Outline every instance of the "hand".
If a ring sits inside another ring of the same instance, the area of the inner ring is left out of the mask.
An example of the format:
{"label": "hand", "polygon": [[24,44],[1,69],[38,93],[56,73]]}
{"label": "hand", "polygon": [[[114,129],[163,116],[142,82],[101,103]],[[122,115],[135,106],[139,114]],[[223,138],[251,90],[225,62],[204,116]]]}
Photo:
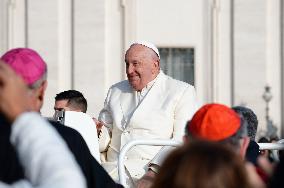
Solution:
{"label": "hand", "polygon": [[145,175],[139,180],[137,182],[137,188],[148,188],[152,187],[154,181],[156,176],[156,173],[150,169],[149,169]]}
{"label": "hand", "polygon": [[98,137],[100,135],[103,124],[103,123],[98,120],[94,117],[92,118],[96,125]]}
{"label": "hand", "polygon": [[93,117],[92,119],[93,119],[96,125],[97,130],[101,130],[104,124],[100,121]]}
{"label": "hand", "polygon": [[31,98],[29,95],[29,92],[27,87],[23,80],[18,76],[16,74],[9,66],[0,60],[0,112],[1,112],[6,116],[8,120],[12,122],[22,113],[30,110]]}
{"label": "hand", "polygon": [[268,159],[268,158],[263,156],[259,156],[257,159],[257,163],[260,168],[270,177],[271,177],[273,173],[275,168],[275,164],[271,163]]}

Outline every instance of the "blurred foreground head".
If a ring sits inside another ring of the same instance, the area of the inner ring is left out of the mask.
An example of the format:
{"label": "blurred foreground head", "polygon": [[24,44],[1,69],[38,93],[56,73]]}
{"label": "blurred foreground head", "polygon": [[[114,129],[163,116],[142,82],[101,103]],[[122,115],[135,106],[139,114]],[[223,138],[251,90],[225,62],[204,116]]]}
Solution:
{"label": "blurred foreground head", "polygon": [[250,186],[246,170],[243,162],[238,155],[223,145],[219,143],[200,141],[194,141],[177,149],[168,156],[161,168],[153,187],[157,188],[172,187],[195,188],[199,187],[206,188],[224,188],[228,187],[233,188],[240,188],[238,187],[247,188]]}
{"label": "blurred foreground head", "polygon": [[186,128],[186,140],[203,140],[216,142],[220,142],[227,145],[235,151],[241,154],[241,156],[244,156],[249,142],[249,138],[247,136],[247,125],[246,121],[233,110],[225,105],[212,103],[214,104],[209,104],[205,105],[198,110],[194,115],[192,119],[187,123]]}
{"label": "blurred foreground head", "polygon": [[47,84],[46,77],[47,79],[47,66],[46,64],[39,54],[35,51],[31,49],[27,48],[16,48],[8,51],[3,55],[0,59],[7,64],[15,71],[17,75],[21,76],[27,85],[31,90],[31,95],[33,95],[34,100],[32,105],[34,110],[39,111],[42,106],[43,102],[44,94]]}

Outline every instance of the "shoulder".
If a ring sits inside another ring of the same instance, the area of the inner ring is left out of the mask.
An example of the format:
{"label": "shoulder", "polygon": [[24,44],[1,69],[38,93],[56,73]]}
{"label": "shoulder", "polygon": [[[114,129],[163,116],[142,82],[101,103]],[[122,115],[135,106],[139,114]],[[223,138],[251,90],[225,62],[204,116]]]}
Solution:
{"label": "shoulder", "polygon": [[87,155],[85,156],[91,155],[87,145],[84,139],[79,132],[78,132],[74,129],[66,126],[62,124],[55,121],[49,121],[50,123],[57,131],[64,140],[71,151],[74,155],[78,162],[81,163],[81,157]]}
{"label": "shoulder", "polygon": [[49,120],[49,122],[57,131],[61,136],[67,135],[74,136],[74,135],[76,136],[80,136],[80,133],[79,133],[74,129],[66,126],[58,122],[51,120]]}
{"label": "shoulder", "polygon": [[111,86],[109,90],[109,94],[114,93],[122,93],[132,91],[132,88],[129,83],[128,80],[124,80],[122,81],[117,83]]}
{"label": "shoulder", "polygon": [[186,90],[193,91],[194,91],[194,86],[191,85],[187,83],[173,78],[164,74],[163,76],[164,78],[167,89],[171,90],[169,91],[178,92],[176,91],[185,92]]}
{"label": "shoulder", "polygon": [[83,150],[88,148],[86,143],[85,141],[79,132],[74,129],[70,127],[68,127],[58,122],[54,121],[49,121],[51,125],[55,128],[62,138],[64,139],[68,146],[72,151],[77,150]]}
{"label": "shoulder", "polygon": [[130,86],[129,82],[127,81],[129,80],[125,80],[121,81],[111,86],[110,89],[118,89],[122,90],[126,88],[129,88]]}

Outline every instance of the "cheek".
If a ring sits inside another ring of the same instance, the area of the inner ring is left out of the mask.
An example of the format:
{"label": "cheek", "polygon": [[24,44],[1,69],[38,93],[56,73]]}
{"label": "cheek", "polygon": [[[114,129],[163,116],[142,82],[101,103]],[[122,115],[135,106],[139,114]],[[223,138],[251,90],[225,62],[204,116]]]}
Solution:
{"label": "cheek", "polygon": [[152,69],[150,68],[146,70],[145,69],[143,73],[146,78],[148,78],[152,77],[152,76],[154,73],[154,69]]}
{"label": "cheek", "polygon": [[140,78],[142,74],[143,76],[143,69],[139,68],[135,68],[133,71],[134,71]]}

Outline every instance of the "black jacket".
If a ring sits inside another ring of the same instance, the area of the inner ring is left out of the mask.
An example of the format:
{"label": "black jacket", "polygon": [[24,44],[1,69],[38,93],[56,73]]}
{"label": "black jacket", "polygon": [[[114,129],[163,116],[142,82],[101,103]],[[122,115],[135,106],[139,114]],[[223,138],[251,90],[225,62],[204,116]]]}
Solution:
{"label": "black jacket", "polygon": [[254,141],[250,140],[246,153],[246,160],[252,163],[257,166],[257,159],[260,153],[259,152],[259,145]]}

